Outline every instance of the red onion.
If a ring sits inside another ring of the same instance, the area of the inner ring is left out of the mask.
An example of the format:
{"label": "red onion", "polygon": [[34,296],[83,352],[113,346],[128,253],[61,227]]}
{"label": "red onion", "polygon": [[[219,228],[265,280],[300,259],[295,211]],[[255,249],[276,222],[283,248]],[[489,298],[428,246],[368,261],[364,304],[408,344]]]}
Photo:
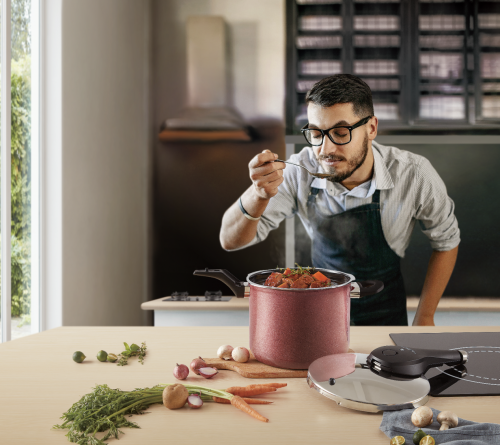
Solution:
{"label": "red onion", "polygon": [[218,372],[219,371],[215,368],[211,367],[203,367],[198,369],[200,375],[205,378],[208,379],[214,377]]}
{"label": "red onion", "polygon": [[182,364],[180,366],[178,363],[174,369],[173,374],[176,379],[183,380],[187,378],[189,374],[189,369],[186,365]]}
{"label": "red onion", "polygon": [[201,398],[198,394],[192,394],[188,396],[187,402],[190,408],[197,409],[202,407],[203,406],[203,402]]}
{"label": "red onion", "polygon": [[200,375],[198,371],[200,367],[206,367],[207,365],[207,363],[200,357],[198,358],[196,358],[191,362],[190,367],[193,372],[197,375]]}

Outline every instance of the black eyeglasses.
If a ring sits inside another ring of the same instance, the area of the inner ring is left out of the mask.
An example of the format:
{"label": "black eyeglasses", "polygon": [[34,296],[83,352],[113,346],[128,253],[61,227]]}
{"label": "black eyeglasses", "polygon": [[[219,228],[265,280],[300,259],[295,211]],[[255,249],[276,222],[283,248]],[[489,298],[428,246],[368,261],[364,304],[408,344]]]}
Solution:
{"label": "black eyeglasses", "polygon": [[372,118],[372,116],[368,116],[351,126],[336,126],[325,130],[313,128],[305,128],[309,125],[307,123],[300,131],[303,133],[306,140],[311,146],[320,146],[323,144],[325,133],[332,142],[337,145],[345,145],[352,141],[352,130],[365,124]]}

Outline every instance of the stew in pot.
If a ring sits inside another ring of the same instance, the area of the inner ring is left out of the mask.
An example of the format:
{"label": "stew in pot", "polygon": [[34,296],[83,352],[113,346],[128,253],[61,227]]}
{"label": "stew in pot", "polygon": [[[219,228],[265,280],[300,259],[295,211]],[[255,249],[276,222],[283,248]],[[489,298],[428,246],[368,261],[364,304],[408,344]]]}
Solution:
{"label": "stew in pot", "polygon": [[263,285],[280,288],[318,288],[329,287],[332,285],[332,281],[320,272],[310,268],[303,268],[299,267],[298,269],[292,269],[288,268],[282,272],[272,272]]}

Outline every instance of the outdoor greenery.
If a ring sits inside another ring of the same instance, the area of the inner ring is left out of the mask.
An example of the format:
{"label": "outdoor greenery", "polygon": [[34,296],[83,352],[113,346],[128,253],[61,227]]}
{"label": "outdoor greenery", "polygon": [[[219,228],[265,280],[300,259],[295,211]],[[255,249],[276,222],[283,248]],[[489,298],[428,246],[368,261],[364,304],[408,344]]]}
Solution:
{"label": "outdoor greenery", "polygon": [[23,322],[30,322],[31,290],[31,50],[30,17],[31,0],[13,0],[11,5],[11,29],[12,51],[11,76],[11,207],[12,214],[11,221],[11,272],[12,316],[23,316]]}
{"label": "outdoor greenery", "polygon": [[29,315],[31,298],[31,132],[31,63],[29,55],[17,61],[12,61],[11,86],[12,108],[11,143],[11,206],[12,210],[11,227],[12,257],[11,261],[12,305],[11,316]]}

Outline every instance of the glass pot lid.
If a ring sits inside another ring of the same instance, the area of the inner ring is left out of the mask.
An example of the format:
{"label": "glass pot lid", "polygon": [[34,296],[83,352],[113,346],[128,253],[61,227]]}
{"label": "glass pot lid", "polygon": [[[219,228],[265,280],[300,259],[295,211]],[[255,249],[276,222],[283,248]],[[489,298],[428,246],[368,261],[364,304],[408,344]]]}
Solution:
{"label": "glass pot lid", "polygon": [[310,365],[307,380],[309,386],[324,396],[335,401],[340,406],[356,410],[374,413],[378,412],[414,408],[427,404],[430,387],[429,381],[425,378],[421,377],[411,380],[402,380],[382,377],[370,370],[367,364],[368,354],[352,353],[345,353],[326,356],[316,360]]}

